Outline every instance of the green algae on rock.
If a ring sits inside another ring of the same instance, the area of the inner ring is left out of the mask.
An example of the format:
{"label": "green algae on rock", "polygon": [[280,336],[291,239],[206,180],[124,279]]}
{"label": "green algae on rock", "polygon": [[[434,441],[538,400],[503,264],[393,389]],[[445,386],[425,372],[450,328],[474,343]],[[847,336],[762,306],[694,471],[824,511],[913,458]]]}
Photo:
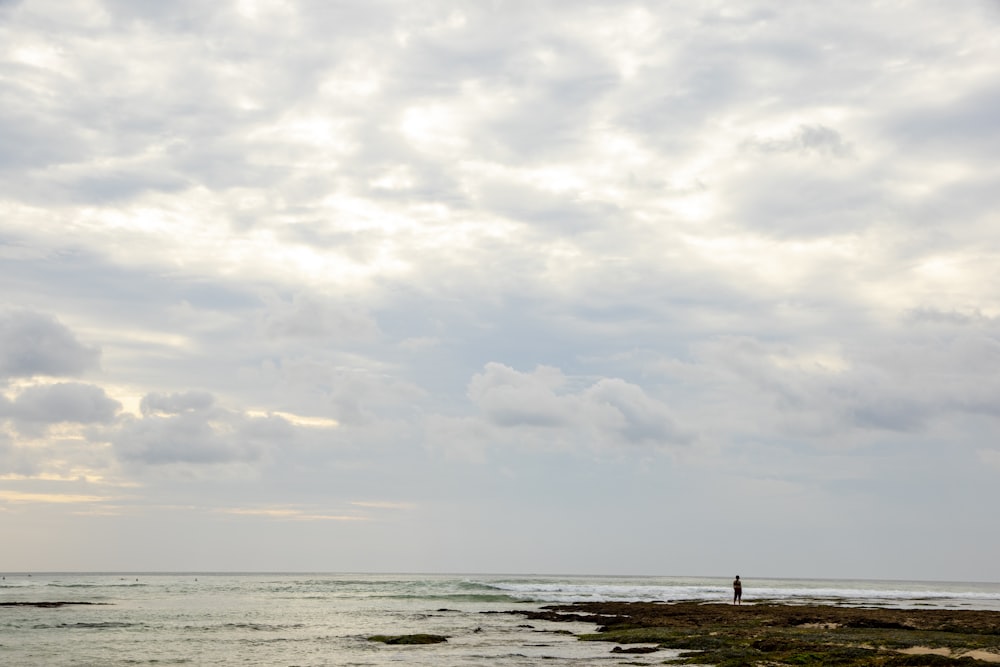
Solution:
{"label": "green algae on rock", "polygon": [[815,605],[758,604],[738,606],[687,602],[677,603],[592,603],[548,606],[539,611],[522,613],[530,618],[590,622],[600,626],[597,633],[580,636],[581,640],[611,642],[621,645],[652,644],[678,652],[669,664],[695,664],[722,667],[796,665],[842,665],[847,667],[913,665],[997,665],[1000,660],[1000,611],[855,608]]}

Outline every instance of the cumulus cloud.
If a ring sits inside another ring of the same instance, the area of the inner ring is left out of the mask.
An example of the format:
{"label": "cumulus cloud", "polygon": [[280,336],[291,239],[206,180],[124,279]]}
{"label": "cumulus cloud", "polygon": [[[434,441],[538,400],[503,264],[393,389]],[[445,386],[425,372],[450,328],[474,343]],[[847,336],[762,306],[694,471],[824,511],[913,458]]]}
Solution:
{"label": "cumulus cloud", "polygon": [[517,436],[505,436],[501,433],[507,429],[528,433],[530,437],[542,440],[548,438],[561,443],[573,442],[575,438],[585,445],[619,444],[674,445],[693,441],[693,435],[678,426],[668,406],[647,394],[641,387],[618,378],[603,378],[590,384],[573,381],[556,368],[539,367],[530,373],[521,372],[499,363],[491,362],[469,382],[468,396],[476,406],[485,424],[491,427],[498,439]]}
{"label": "cumulus cloud", "polygon": [[566,384],[566,379],[558,369],[543,366],[530,373],[522,373],[497,362],[486,364],[483,372],[473,377],[468,386],[468,397],[475,403],[490,422],[502,427],[523,425],[528,426],[564,426],[569,424],[574,416],[574,396],[561,396],[555,392]]}
{"label": "cumulus cloud", "polygon": [[59,383],[48,385],[38,385],[25,388],[9,404],[5,411],[8,416],[17,422],[41,424],[52,424],[64,422],[85,424],[96,423],[108,424],[114,420],[122,406],[120,402],[107,396],[104,389],[93,385],[78,383]]}
{"label": "cumulus cloud", "polygon": [[97,366],[100,354],[99,349],[81,343],[70,329],[50,315],[24,310],[0,310],[0,378],[44,376],[75,376]]}
{"label": "cumulus cloud", "polygon": [[248,463],[257,460],[268,447],[274,445],[281,436],[289,436],[293,430],[285,419],[276,416],[252,418],[241,413],[213,407],[214,397],[202,392],[186,392],[169,395],[148,394],[142,401],[143,414],[140,418],[127,417],[111,436],[115,453],[123,462],[148,465]]}
{"label": "cumulus cloud", "polygon": [[681,444],[690,442],[694,436],[678,427],[666,405],[650,396],[639,386],[617,378],[606,378],[599,381],[584,392],[582,410],[589,415],[595,415],[595,421],[605,429],[618,434],[627,442],[641,444]]}

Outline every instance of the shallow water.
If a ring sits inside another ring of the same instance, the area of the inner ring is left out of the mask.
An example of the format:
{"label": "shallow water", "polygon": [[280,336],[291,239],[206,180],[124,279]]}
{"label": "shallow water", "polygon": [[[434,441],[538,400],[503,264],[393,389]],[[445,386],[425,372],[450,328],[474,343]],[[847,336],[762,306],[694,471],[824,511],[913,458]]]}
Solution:
{"label": "shallow water", "polygon": [[[728,579],[668,578],[261,574],[36,574],[7,576],[0,583],[0,602],[77,601],[98,604],[54,608],[0,607],[0,664],[61,667],[183,664],[233,666],[409,665],[446,666],[598,665],[619,664],[627,658],[611,654],[608,644],[578,641],[571,633],[593,632],[593,625],[537,622],[504,611],[535,609],[547,603],[589,600],[700,600],[724,602],[730,596]],[[747,581],[744,602],[765,599],[857,605],[1000,609],[1000,585],[909,582],[830,582],[777,580]],[[372,634],[432,633],[448,636],[448,643],[424,646],[390,646],[366,640]]]}

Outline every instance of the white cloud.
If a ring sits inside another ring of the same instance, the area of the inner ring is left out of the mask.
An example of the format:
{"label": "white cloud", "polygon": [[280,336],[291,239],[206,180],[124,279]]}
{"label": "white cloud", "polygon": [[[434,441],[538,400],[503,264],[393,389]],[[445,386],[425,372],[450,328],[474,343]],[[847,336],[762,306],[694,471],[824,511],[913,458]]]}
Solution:
{"label": "white cloud", "polygon": [[[109,488],[132,488],[127,512],[158,517],[183,504],[207,510],[242,508],[245,525],[284,510],[315,519],[355,515],[357,498],[484,513],[504,526],[505,512],[545,533],[544,516],[584,522],[587,506],[628,518],[637,506],[682,507],[724,554],[723,518],[735,501],[766,512],[789,535],[823,537],[804,517],[823,516],[839,526],[838,507],[900,507],[920,493],[914,481],[934,469],[942,486],[962,484],[967,517],[995,504],[995,482],[982,477],[998,415],[998,285],[997,13],[991,3],[849,2],[846,6],[580,1],[569,11],[558,3],[339,2],[247,0],[217,2],[32,1],[0,4],[0,314],[0,485],[17,492],[106,498]],[[583,553],[598,571],[616,566],[579,541],[545,554],[551,570]],[[414,530],[434,534],[447,512],[407,513]],[[931,577],[974,576],[939,569],[945,553],[919,561]],[[800,507],[783,513],[775,498],[804,487]],[[951,525],[945,509],[927,507],[926,525]],[[821,574],[847,573],[833,550]],[[30,512],[32,504],[7,502],[7,512]]]}
{"label": "white cloud", "polygon": [[144,417],[153,416],[174,415],[189,412],[198,412],[208,410],[214,405],[214,397],[206,392],[191,391],[187,392],[165,395],[157,393],[150,393],[143,397],[140,403],[140,411]]}

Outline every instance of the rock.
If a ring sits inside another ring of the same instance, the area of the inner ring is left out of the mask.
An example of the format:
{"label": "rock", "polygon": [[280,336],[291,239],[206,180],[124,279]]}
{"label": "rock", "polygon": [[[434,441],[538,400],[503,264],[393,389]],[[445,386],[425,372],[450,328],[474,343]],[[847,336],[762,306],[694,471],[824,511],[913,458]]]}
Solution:
{"label": "rock", "polygon": [[631,654],[646,654],[655,652],[659,650],[659,647],[636,647],[624,648],[620,646],[615,646],[612,650],[613,653]]}
{"label": "rock", "polygon": [[100,603],[81,601],[30,601],[26,602],[0,602],[0,607],[5,607],[26,606],[42,608],[57,608],[69,605],[100,605],[109,603]]}
{"label": "rock", "polygon": [[397,635],[393,636],[385,635],[377,635],[368,637],[368,641],[379,642],[394,645],[413,645],[432,644],[446,642],[448,638],[440,635],[426,634],[411,634],[409,635]]}

